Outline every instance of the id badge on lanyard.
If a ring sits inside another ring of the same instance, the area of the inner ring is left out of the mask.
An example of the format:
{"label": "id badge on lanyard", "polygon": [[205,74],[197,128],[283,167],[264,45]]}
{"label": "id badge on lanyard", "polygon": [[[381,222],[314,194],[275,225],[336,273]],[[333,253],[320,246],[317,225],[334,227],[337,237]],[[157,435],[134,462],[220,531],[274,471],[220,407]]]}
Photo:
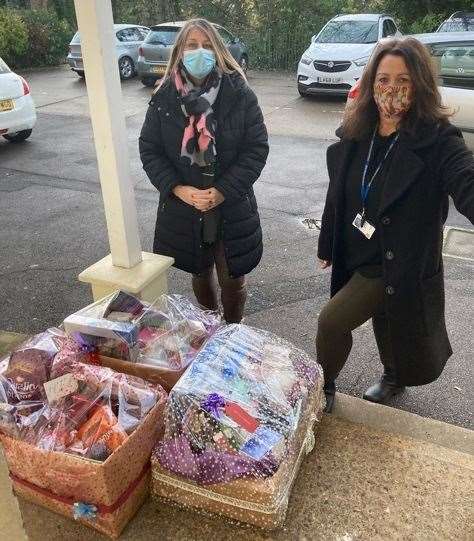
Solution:
{"label": "id badge on lanyard", "polygon": [[366,181],[368,169],[372,156],[373,149],[376,131],[377,131],[378,127],[376,127],[373,133],[369,150],[365,164],[362,178],[361,187],[362,210],[358,213],[356,215],[352,224],[355,228],[359,230],[367,239],[371,239],[376,229],[373,225],[366,220],[366,205],[368,197],[373,181],[380,171],[383,165],[398,139],[399,135],[397,134],[376,169],[368,183]]}

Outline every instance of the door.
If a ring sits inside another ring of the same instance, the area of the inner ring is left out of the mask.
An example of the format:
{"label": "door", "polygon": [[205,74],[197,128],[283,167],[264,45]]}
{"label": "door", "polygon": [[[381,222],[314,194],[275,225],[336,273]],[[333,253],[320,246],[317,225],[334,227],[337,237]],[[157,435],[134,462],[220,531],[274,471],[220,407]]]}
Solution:
{"label": "door", "polygon": [[119,50],[120,48],[120,56],[129,56],[135,63],[138,58],[138,48],[140,45],[142,40],[142,36],[138,29],[133,27],[121,29],[116,35],[120,43]]}

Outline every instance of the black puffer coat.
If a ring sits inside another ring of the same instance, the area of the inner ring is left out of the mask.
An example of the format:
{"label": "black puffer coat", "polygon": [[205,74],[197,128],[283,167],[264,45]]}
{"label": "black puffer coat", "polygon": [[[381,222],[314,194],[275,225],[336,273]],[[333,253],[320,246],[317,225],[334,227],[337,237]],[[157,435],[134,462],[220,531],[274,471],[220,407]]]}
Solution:
{"label": "black puffer coat", "polygon": [[[457,209],[474,224],[474,156],[466,147],[460,131],[448,123],[443,126],[426,125],[419,128],[415,136],[401,132],[385,182],[377,219],[374,225],[379,229],[383,263],[383,277],[385,284],[385,308],[389,325],[389,345],[399,382],[408,385],[423,385],[438,378],[452,352],[445,324],[445,299],[442,257],[443,231],[449,208],[448,194],[452,198]],[[318,255],[319,259],[332,261],[331,295],[335,295],[350,280],[350,274],[345,266],[344,237],[344,185],[347,171],[357,143],[336,132],[343,139],[327,148],[327,163],[330,180],[319,240]]]}
{"label": "black puffer coat", "polygon": [[[220,205],[222,236],[230,277],[238,277],[248,273],[259,264],[262,254],[262,234],[253,185],[258,178],[265,164],[268,153],[268,137],[261,110],[254,93],[239,74],[224,74],[214,109],[217,121],[216,136],[216,146],[217,158],[215,187],[225,196],[225,201]],[[193,185],[190,166],[181,159],[181,146],[186,119],[180,107],[177,92],[173,84],[168,80],[159,89],[152,98],[140,136],[139,147],[143,167],[151,181],[160,194],[153,252],[173,257],[177,268],[192,273],[199,273],[212,265],[210,253],[202,247],[202,213],[173,195],[172,190],[177,185]]]}

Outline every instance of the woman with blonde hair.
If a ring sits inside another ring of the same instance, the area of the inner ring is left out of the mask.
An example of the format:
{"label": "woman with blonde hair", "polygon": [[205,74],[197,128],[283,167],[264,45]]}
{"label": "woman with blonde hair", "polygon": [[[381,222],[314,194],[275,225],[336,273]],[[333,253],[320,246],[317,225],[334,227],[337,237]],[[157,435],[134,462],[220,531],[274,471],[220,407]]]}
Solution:
{"label": "woman with blonde hair", "polygon": [[348,109],[341,128],[335,133],[342,139],[328,148],[327,163],[330,180],[319,239],[318,256],[324,269],[332,266],[331,299],[320,313],[316,343],[318,359],[325,370],[327,409],[331,410],[335,392],[335,382],[347,359],[352,346],[352,331],[371,318],[384,373],[379,382],[367,389],[363,397],[371,402],[385,403],[408,386],[425,385],[438,378],[452,352],[446,329],[442,251],[443,225],[446,220],[451,196],[458,211],[474,223],[474,157],[464,143],[461,132],[449,122],[450,112],[443,106],[428,52],[420,42],[412,38],[384,40],[377,45],[360,81],[360,93],[353,106]]}
{"label": "woman with blonde hair", "polygon": [[268,153],[268,137],[262,114],[255,95],[248,85],[240,67],[229,53],[214,26],[203,18],[187,21],[178,36],[163,80],[152,97],[139,140],[140,154],[144,169],[160,195],[153,252],[173,257],[177,268],[192,274],[192,286],[199,305],[208,309],[218,310],[218,295],[214,267],[220,287],[224,316],[227,322],[241,322],[246,298],[245,275],[259,264],[262,254],[262,231],[253,186],[265,164]]}

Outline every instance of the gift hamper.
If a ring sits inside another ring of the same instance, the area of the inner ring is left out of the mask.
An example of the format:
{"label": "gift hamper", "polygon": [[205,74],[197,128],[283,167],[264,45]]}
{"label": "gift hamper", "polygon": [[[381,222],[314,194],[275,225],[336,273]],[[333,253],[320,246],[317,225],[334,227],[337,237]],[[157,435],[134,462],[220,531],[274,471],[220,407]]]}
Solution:
{"label": "gift hamper", "polygon": [[111,369],[79,362],[84,354],[75,343],[58,330],[52,329],[25,343],[0,364],[0,437],[15,492],[26,499],[54,511],[76,519],[112,537],[117,537],[149,493],[151,449],[163,432],[163,411],[167,395],[161,386],[136,377],[116,372]]}
{"label": "gift hamper", "polygon": [[142,301],[123,291],[118,291],[107,297],[98,301],[67,317],[64,321],[64,329],[80,343],[83,349],[91,353],[96,363],[159,383],[168,391],[172,388],[204,343],[221,324],[220,316],[213,312],[199,309],[183,296],[175,295],[163,295],[152,303]]}
{"label": "gift hamper", "polygon": [[229,325],[219,329],[207,342],[170,393],[165,412],[165,434],[152,453],[152,493],[155,497],[206,512],[216,513],[243,522],[270,529],[280,526],[285,518],[290,492],[301,462],[314,443],[313,424],[320,416],[324,402],[322,368],[309,356],[273,334],[243,325]]}

